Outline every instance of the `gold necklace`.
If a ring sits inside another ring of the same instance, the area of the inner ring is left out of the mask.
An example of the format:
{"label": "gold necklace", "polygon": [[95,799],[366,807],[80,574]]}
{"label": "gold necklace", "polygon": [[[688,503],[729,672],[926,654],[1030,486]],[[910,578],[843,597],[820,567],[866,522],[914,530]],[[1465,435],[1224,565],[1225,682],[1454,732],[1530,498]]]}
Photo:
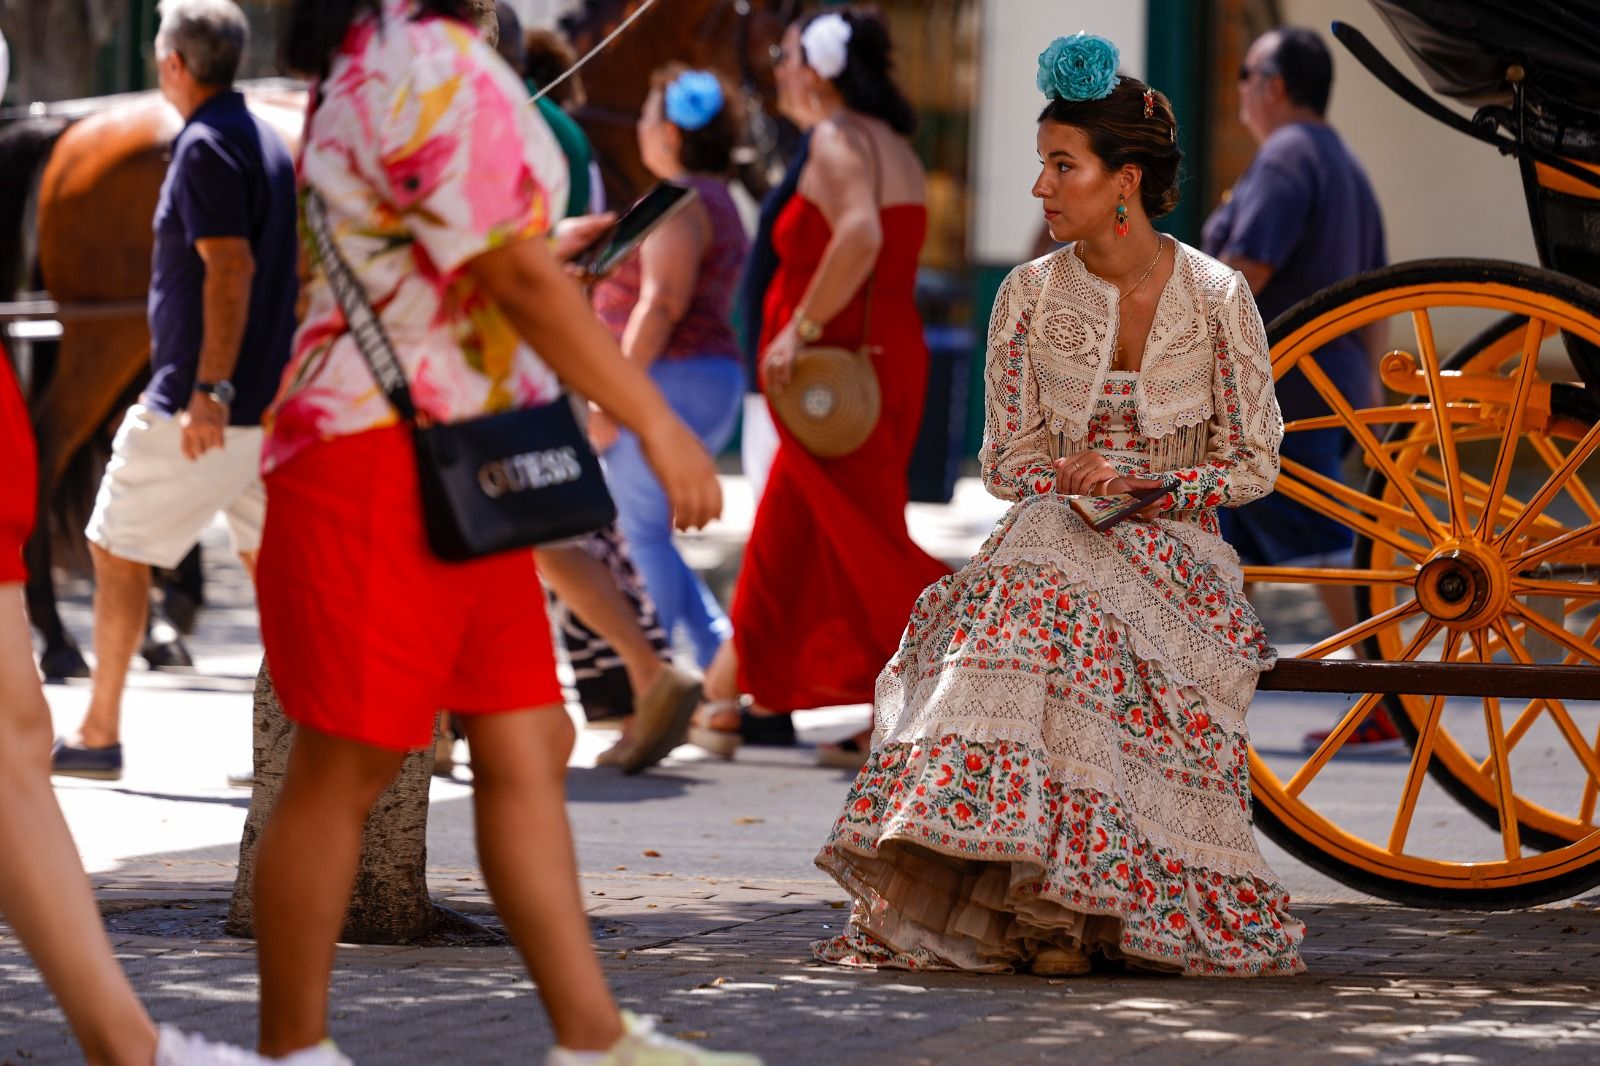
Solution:
{"label": "gold necklace", "polygon": [[[1119,291],[1119,305],[1135,292],[1139,290],[1152,273],[1160,258],[1164,247],[1164,240],[1158,233],[1158,242],[1155,255],[1149,265],[1134,285],[1125,292]],[[1086,271],[1089,269],[1081,251],[1082,246],[1080,242],[1074,245],[1075,255],[1084,266]]]}

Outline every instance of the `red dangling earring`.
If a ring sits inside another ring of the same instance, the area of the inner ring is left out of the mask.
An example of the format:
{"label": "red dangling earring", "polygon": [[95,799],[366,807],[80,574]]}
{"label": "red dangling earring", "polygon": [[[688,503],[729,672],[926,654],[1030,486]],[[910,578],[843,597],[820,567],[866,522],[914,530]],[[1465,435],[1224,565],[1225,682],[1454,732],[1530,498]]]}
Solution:
{"label": "red dangling earring", "polygon": [[1119,194],[1119,201],[1115,211],[1115,235],[1119,238],[1127,237],[1129,230],[1128,213],[1124,194]]}

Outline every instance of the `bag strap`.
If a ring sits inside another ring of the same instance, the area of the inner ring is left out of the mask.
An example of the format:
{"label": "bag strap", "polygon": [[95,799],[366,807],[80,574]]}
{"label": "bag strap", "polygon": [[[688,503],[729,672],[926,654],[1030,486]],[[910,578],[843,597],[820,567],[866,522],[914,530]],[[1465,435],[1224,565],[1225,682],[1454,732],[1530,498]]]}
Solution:
{"label": "bag strap", "polygon": [[401,365],[393,350],[392,343],[365,291],[337,247],[327,218],[325,202],[315,188],[308,187],[305,197],[305,213],[311,237],[329,283],[344,314],[349,331],[379,386],[402,420],[416,424],[418,414]]}

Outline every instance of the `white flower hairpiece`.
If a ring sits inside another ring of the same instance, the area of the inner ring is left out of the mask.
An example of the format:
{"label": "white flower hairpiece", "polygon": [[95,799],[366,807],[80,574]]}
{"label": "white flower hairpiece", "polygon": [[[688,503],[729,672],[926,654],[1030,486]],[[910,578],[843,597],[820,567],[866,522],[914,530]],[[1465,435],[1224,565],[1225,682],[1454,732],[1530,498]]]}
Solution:
{"label": "white flower hairpiece", "polygon": [[801,41],[804,57],[808,65],[825,79],[833,80],[843,73],[848,61],[848,47],[853,32],[850,23],[838,12],[830,12],[814,19],[801,34]]}

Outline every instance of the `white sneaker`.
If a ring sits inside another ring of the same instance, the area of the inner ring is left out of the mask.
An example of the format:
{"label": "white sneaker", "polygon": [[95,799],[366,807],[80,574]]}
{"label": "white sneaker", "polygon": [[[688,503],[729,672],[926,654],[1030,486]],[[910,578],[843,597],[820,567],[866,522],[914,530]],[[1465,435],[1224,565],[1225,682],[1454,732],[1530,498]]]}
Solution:
{"label": "white sneaker", "polygon": [[255,1053],[232,1045],[212,1042],[194,1034],[188,1034],[168,1025],[162,1025],[159,1029],[154,1066],[260,1066],[268,1061]]}
{"label": "white sneaker", "polygon": [[326,1039],[317,1045],[279,1058],[261,1060],[281,1066],[353,1066],[353,1061],[341,1052],[331,1039]]}
{"label": "white sneaker", "polygon": [[158,1041],[154,1066],[268,1066],[275,1063],[281,1066],[353,1066],[352,1060],[342,1054],[331,1040],[280,1058],[269,1059],[255,1052],[227,1044],[212,1042],[196,1035],[185,1033],[171,1026],[164,1025],[159,1028]]}
{"label": "white sneaker", "polygon": [[711,1051],[654,1032],[654,1019],[636,1016],[625,1011],[621,1013],[626,1034],[609,1049],[601,1053],[580,1053],[557,1047],[550,1051],[545,1066],[762,1066],[761,1060],[754,1055]]}

